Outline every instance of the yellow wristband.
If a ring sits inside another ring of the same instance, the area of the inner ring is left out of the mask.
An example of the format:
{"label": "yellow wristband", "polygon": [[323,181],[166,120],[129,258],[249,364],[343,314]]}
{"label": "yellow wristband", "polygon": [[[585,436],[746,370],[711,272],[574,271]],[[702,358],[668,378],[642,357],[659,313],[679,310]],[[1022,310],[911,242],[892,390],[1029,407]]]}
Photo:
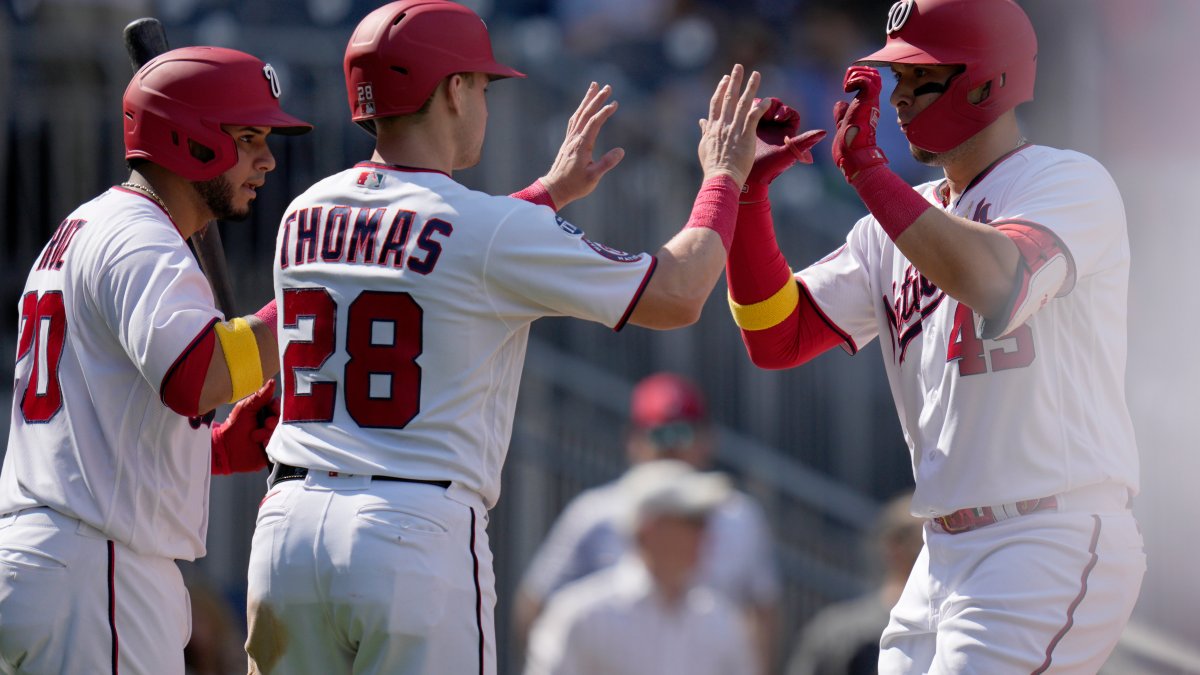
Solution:
{"label": "yellow wristband", "polygon": [[799,301],[799,293],[797,283],[793,277],[789,276],[788,282],[774,294],[770,297],[762,301],[747,305],[741,305],[737,303],[729,296],[728,300],[735,323],[742,329],[755,331],[770,328],[782,322],[794,311]]}
{"label": "yellow wristband", "polygon": [[233,403],[255,392],[263,384],[263,377],[259,350],[255,336],[249,323],[243,318],[236,318],[227,322],[218,322],[215,327],[217,336],[220,342],[230,375],[233,393],[229,402]]}

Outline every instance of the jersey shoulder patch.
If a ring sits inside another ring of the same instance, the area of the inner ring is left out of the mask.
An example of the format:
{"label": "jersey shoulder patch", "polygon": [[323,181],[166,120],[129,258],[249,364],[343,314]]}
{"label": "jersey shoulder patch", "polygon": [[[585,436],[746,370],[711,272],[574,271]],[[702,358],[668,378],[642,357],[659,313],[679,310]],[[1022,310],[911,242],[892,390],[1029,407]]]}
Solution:
{"label": "jersey shoulder patch", "polygon": [[598,242],[595,242],[584,237],[583,242],[587,244],[591,249],[603,257],[616,262],[629,263],[640,261],[643,257],[642,253],[633,254],[609,247]]}

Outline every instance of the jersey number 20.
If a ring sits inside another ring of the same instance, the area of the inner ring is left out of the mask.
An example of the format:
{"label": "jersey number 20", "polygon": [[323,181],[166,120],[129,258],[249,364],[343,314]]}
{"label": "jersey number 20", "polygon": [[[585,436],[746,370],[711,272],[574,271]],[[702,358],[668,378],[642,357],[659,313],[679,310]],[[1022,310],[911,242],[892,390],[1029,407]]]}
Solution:
{"label": "jersey number 20", "polygon": [[32,352],[33,362],[20,403],[25,422],[38,423],[49,421],[62,407],[62,392],[59,380],[59,366],[66,337],[66,318],[62,291],[51,291],[40,296],[35,292],[25,293],[21,303],[21,323],[18,339],[17,362]]}
{"label": "jersey number 20", "polygon": [[[351,302],[347,311],[345,352],[348,357],[341,380],[347,413],[361,428],[404,428],[420,410],[421,369],[416,360],[422,353],[422,309],[408,293],[363,291]],[[283,298],[284,329],[298,329],[302,320],[311,326],[311,338],[307,340],[290,339],[282,356],[283,405],[282,416],[283,422],[329,422],[333,420],[339,382],[311,378],[307,393],[299,393],[297,386],[298,373],[315,373],[337,350],[338,305],[325,288],[284,289]]]}

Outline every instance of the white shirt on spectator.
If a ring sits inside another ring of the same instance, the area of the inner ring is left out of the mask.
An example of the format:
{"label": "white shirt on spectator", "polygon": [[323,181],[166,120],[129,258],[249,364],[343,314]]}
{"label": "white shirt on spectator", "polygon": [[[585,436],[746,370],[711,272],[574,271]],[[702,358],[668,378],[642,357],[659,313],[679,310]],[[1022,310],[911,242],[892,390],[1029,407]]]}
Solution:
{"label": "white shirt on spectator", "polygon": [[[583,491],[568,504],[530,563],[522,582],[522,591],[542,602],[564,585],[616,563],[632,547],[629,539],[615,523],[623,506],[618,480]],[[774,606],[780,596],[780,582],[770,533],[763,510],[751,497],[736,491],[711,516],[698,582],[718,591],[740,608]]]}
{"label": "white shirt on spectator", "polygon": [[702,587],[693,587],[676,607],[667,606],[640,559],[630,554],[617,564],[569,585],[554,595],[533,627],[525,675],[660,675],[676,673],[691,675],[753,675],[756,664],[747,629],[736,609],[716,593]]}

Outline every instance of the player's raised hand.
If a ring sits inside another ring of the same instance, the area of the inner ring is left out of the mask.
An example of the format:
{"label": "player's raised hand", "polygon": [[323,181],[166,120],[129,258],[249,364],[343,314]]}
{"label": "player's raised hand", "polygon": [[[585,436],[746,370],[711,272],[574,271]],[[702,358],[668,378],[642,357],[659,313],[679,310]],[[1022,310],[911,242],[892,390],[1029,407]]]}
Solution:
{"label": "player's raised hand", "polygon": [[876,130],[880,114],[880,95],[882,87],[880,74],[876,69],[864,66],[852,66],[847,72],[844,81],[844,91],[857,93],[851,102],[839,101],[834,106],[834,118],[837,130],[832,149],[833,159],[848,181],[852,182],[863,169],[888,163],[884,153],[877,147]]}
{"label": "player's raised hand", "polygon": [[565,139],[549,172],[540,179],[559,210],[571,202],[585,197],[593,191],[603,176],[624,158],[624,150],[619,147],[611,149],[597,160],[592,158],[597,138],[601,128],[617,109],[618,105],[615,101],[605,104],[612,92],[610,85],[601,86],[592,82],[574,114],[569,119]]}
{"label": "player's raised hand", "polygon": [[705,180],[720,175],[731,176],[739,186],[743,186],[754,162],[756,142],[755,130],[768,105],[767,101],[756,101],[755,97],[761,77],[757,71],[751,73],[743,88],[744,67],[740,64],[736,64],[729,75],[723,76],[712,96],[708,118],[698,121],[702,134],[698,150],[699,157]]}
{"label": "player's raised hand", "polygon": [[746,181],[743,201],[758,201],[766,198],[767,186],[778,176],[796,163],[813,163],[811,148],[826,136],[825,130],[810,130],[798,135],[801,120],[799,112],[783,103],[778,98],[770,98],[766,100],[768,106],[757,127],[754,164]]}
{"label": "player's raised hand", "polygon": [[212,428],[212,471],[214,475],[257,471],[267,466],[266,446],[279,420],[279,400],[274,398],[275,380],[268,380],[260,389],[237,404],[224,422]]}

